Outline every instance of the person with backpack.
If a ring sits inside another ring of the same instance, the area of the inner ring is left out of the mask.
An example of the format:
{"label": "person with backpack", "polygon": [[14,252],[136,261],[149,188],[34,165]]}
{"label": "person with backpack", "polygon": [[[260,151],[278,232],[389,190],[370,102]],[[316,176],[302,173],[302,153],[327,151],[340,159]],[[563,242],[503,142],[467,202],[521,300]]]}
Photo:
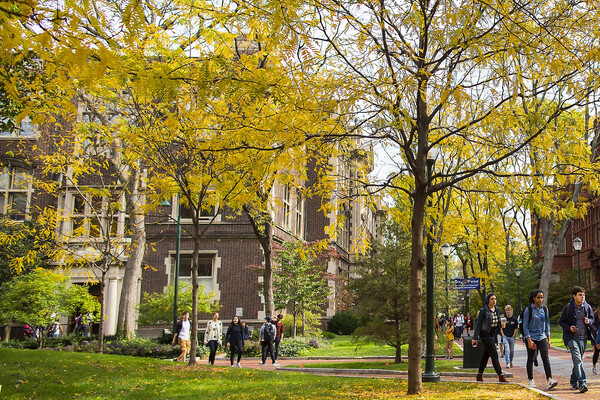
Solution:
{"label": "person with backpack", "polygon": [[572,298],[568,304],[564,306],[559,320],[559,324],[563,329],[563,340],[565,344],[570,350],[573,363],[573,369],[570,378],[570,383],[573,388],[581,393],[588,392],[587,379],[583,365],[583,358],[588,339],[595,342],[596,336],[594,329],[594,320],[593,309],[585,300],[585,290],[579,286],[575,286],[572,291]]}
{"label": "person with backpack", "polygon": [[[593,346],[594,352],[592,358],[592,373],[593,375],[597,375],[597,370],[596,366],[600,353],[600,345],[598,344],[598,336],[596,339],[596,344]],[[600,325],[600,307],[598,307],[594,313],[594,326],[597,332]]]}
{"label": "person with backpack", "polygon": [[530,305],[525,308],[523,312],[523,335],[527,350],[527,358],[526,367],[530,387],[536,387],[533,377],[533,363],[536,349],[541,356],[542,361],[547,381],[547,389],[552,389],[557,385],[557,381],[552,378],[551,366],[548,355],[548,350],[551,346],[550,339],[550,328],[549,317],[547,308],[543,305],[544,295],[541,290],[536,289],[531,292],[529,297]]}
{"label": "person with backpack", "polygon": [[446,359],[451,359],[453,358],[454,340],[455,339],[454,332],[455,326],[454,328],[453,324],[451,320],[447,323],[445,331],[446,345],[446,350],[447,354]]}
{"label": "person with backpack", "polygon": [[483,381],[483,373],[487,364],[489,359],[491,358],[494,369],[499,378],[499,382],[508,382],[502,371],[499,361],[495,341],[500,328],[500,315],[499,310],[496,304],[497,299],[495,293],[491,292],[486,296],[484,306],[480,310],[476,319],[476,323],[472,343],[473,348],[477,346],[480,339],[483,346],[483,352],[476,378],[477,381]]}
{"label": "person with backpack", "polygon": [[174,345],[176,337],[178,339],[178,343],[181,348],[181,352],[180,356],[175,361],[181,362],[185,362],[187,354],[190,351],[191,347],[190,332],[191,334],[191,324],[189,320],[189,312],[185,311],[182,315],[182,318],[178,322],[176,326],[176,331],[174,334],[172,341],[172,345]]}
{"label": "person with backpack", "polygon": [[[455,328],[456,326],[455,334],[455,340],[461,340],[463,331],[464,323],[464,318],[463,314],[459,312],[456,317],[455,320]],[[456,335],[457,332],[458,335]]]}
{"label": "person with backpack", "polygon": [[259,342],[261,343],[262,357],[262,362],[258,365],[264,366],[266,361],[267,355],[267,351],[270,356],[272,361],[272,365],[277,366],[279,365],[277,361],[274,356],[273,346],[276,335],[276,330],[275,326],[271,322],[271,318],[272,317],[268,316],[264,318],[266,322],[261,327],[259,335]]}
{"label": "person with backpack", "polygon": [[505,321],[501,320],[501,328],[502,340],[504,344],[504,354],[507,368],[512,368],[513,366],[514,351],[515,339],[517,331],[518,325],[518,321],[513,312],[511,305],[505,305],[505,312],[506,316]]}

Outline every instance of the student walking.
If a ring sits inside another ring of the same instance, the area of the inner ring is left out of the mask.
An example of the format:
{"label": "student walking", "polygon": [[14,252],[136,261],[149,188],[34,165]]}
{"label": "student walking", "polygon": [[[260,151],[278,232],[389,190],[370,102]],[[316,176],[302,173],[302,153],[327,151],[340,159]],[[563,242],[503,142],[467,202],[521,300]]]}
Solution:
{"label": "student walking", "polygon": [[453,358],[454,342],[455,337],[454,336],[454,328],[453,324],[451,320],[449,320],[447,324],[445,329],[446,347],[446,352],[447,354],[446,359],[451,359]]}
{"label": "student walking", "polygon": [[222,322],[218,320],[219,316],[219,312],[214,312],[211,321],[208,321],[206,330],[204,338],[204,345],[208,345],[210,349],[210,353],[208,361],[210,365],[214,365],[215,360],[216,356],[216,349],[222,345],[222,335],[223,333]]}
{"label": "student walking", "polygon": [[259,340],[261,344],[262,356],[262,361],[259,365],[264,367],[267,357],[267,353],[270,355],[273,365],[277,366],[279,365],[277,361],[274,356],[273,347],[274,340],[276,335],[276,331],[275,327],[271,322],[271,316],[265,317],[265,322],[262,326],[260,330],[259,336]]}
{"label": "student walking", "polygon": [[[593,366],[592,367],[592,373],[593,375],[597,375],[597,370],[596,366],[600,353],[600,345],[598,344],[593,345],[594,351],[592,359]],[[599,306],[594,313],[594,328],[595,328],[597,332],[600,325],[600,306]],[[598,338],[596,338],[596,343],[598,343]]]}
{"label": "student walking", "polygon": [[172,345],[174,345],[176,337],[178,339],[178,343],[181,348],[181,355],[175,360],[181,362],[185,362],[187,353],[190,351],[191,347],[190,332],[191,334],[191,324],[189,320],[189,312],[185,311],[182,315],[182,319],[177,323],[176,328],[172,341]]}
{"label": "student walking", "polygon": [[240,363],[243,351],[244,343],[244,328],[239,318],[237,316],[232,319],[232,321],[226,333],[226,345],[230,350],[230,361],[232,368],[234,365],[235,354],[237,350],[237,362],[234,366],[241,367]]}
{"label": "student walking", "polygon": [[279,347],[284,335],[284,324],[281,322],[283,318],[283,314],[278,314],[275,321],[276,333],[275,341],[274,343],[274,347],[275,359],[278,360],[279,356]]}
{"label": "student walking", "polygon": [[536,387],[533,377],[533,362],[536,355],[536,349],[541,356],[547,381],[547,389],[553,388],[557,385],[557,381],[552,378],[551,367],[548,355],[548,350],[551,346],[550,339],[550,328],[548,310],[543,304],[544,296],[543,292],[537,288],[531,292],[529,297],[530,305],[526,307],[523,313],[523,323],[524,337],[527,350],[527,358],[526,367],[530,387]]}
{"label": "student walking", "polygon": [[581,393],[588,392],[587,379],[583,365],[583,359],[584,353],[588,339],[594,341],[596,337],[594,330],[594,317],[592,307],[585,300],[585,290],[579,286],[575,286],[572,291],[572,298],[568,304],[564,306],[559,320],[559,324],[563,329],[563,340],[565,344],[570,350],[573,363],[573,369],[570,379],[570,383],[573,388]]}
{"label": "student walking", "polygon": [[506,378],[503,374],[498,358],[498,355],[495,344],[495,338],[497,337],[500,327],[500,315],[498,307],[496,307],[496,297],[495,293],[489,293],[485,299],[484,307],[480,309],[477,318],[472,343],[473,347],[477,347],[480,338],[484,348],[482,358],[480,362],[479,369],[476,378],[477,381],[483,381],[483,373],[487,364],[489,359],[491,358],[494,369],[499,378],[499,382],[507,382]]}
{"label": "student walking", "polygon": [[518,319],[514,316],[512,306],[507,304],[505,307],[505,314],[506,316],[505,321],[501,319],[501,326],[502,340],[504,344],[504,352],[506,364],[507,368],[512,368],[513,366],[514,351],[515,339],[517,331],[518,325]]}

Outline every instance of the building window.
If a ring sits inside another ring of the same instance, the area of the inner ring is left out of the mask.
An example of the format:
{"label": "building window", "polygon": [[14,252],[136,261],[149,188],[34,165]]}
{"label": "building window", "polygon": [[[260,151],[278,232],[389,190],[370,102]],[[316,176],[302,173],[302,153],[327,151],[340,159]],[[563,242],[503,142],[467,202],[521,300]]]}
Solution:
{"label": "building window", "polygon": [[0,211],[5,215],[14,220],[23,221],[28,211],[32,192],[32,177],[30,172],[22,168],[9,165],[4,165],[0,177]]}
{"label": "building window", "polygon": [[35,129],[29,117],[25,117],[19,124],[15,125],[9,120],[5,118],[0,119],[0,137],[12,138],[19,137],[35,137],[37,134]]}
{"label": "building window", "polygon": [[560,242],[557,250],[558,254],[567,254],[566,239],[564,236],[563,238]]}
{"label": "building window", "polygon": [[286,229],[290,229],[290,225],[291,203],[291,189],[289,184],[284,185],[284,192],[282,201],[283,205],[283,227]]}
{"label": "building window", "polygon": [[302,237],[303,233],[303,224],[304,226],[303,215],[304,203],[301,194],[299,190],[296,191],[295,224],[295,232],[294,232],[297,236]]}
{"label": "building window", "polygon": [[107,197],[103,196],[73,192],[66,192],[64,200],[65,223],[62,224],[62,233],[69,236],[74,237],[113,238],[119,235],[124,235],[125,229],[128,219],[124,212],[118,211],[125,209],[124,199],[122,196],[113,202],[119,205],[116,210],[110,205]]}
{"label": "building window", "polygon": [[[200,285],[204,284],[204,291],[207,293],[213,291],[213,270],[215,254],[199,254],[198,279],[198,284]],[[191,286],[192,278],[192,272],[193,254],[180,254],[179,282],[188,282]],[[172,276],[175,277],[176,255],[171,255]]]}

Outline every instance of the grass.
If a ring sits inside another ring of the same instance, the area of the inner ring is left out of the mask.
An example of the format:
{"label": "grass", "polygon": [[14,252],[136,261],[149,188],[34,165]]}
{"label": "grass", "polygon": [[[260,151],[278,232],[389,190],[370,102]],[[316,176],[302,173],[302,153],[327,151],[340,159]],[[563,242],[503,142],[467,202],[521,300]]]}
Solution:
{"label": "grass", "polygon": [[422,395],[404,396],[407,390],[406,381],[401,379],[346,378],[260,370],[199,366],[191,367],[165,361],[124,356],[52,351],[0,349],[0,381],[1,389],[0,396],[4,399],[27,399],[31,398],[54,399],[181,399],[197,398],[229,399],[242,397],[256,399],[388,399],[402,397],[417,399],[544,399],[540,395],[516,385],[503,385],[501,392],[496,385],[484,385],[449,382],[425,384]]}
{"label": "grass", "polygon": [[[386,366],[386,362],[378,361],[353,361],[351,362],[314,363],[302,363],[304,368],[323,368],[346,369],[378,369],[398,371],[408,371],[408,362],[396,364],[389,362]],[[458,370],[454,367],[462,367],[462,360],[435,360],[435,370],[438,372],[445,372],[472,371],[470,370]],[[295,364],[293,365],[289,365],[289,367],[300,367],[300,364]],[[425,370],[425,362],[423,359],[422,364],[422,369]],[[493,372],[493,369],[489,369],[484,372]],[[473,373],[475,373],[475,369],[472,369]]]}
{"label": "grass", "polygon": [[[377,356],[395,356],[395,349],[389,346],[376,344],[362,340],[355,341],[351,336],[336,336],[332,341],[332,346],[325,348],[318,348],[309,350],[304,356],[321,357],[354,357]],[[436,345],[436,355],[445,355],[445,344],[439,341]],[[455,342],[454,349],[454,354],[459,355],[463,354],[461,349]],[[402,357],[408,357],[408,344],[402,347]]]}

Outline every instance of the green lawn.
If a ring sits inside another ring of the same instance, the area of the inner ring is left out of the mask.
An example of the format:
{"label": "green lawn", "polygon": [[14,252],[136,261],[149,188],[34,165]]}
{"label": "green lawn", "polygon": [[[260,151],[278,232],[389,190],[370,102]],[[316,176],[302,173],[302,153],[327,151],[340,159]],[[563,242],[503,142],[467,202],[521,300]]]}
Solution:
{"label": "green lawn", "polygon": [[[336,336],[332,341],[332,346],[325,348],[318,348],[309,350],[304,356],[325,357],[355,357],[378,356],[395,356],[395,349],[386,345],[381,345],[363,341],[363,340],[356,341],[350,336]],[[445,348],[443,342],[439,342],[436,346],[436,355],[445,355]],[[454,355],[461,355],[463,350],[455,343],[454,350]],[[408,344],[402,347],[402,357],[408,357]]]}
{"label": "green lawn", "polygon": [[424,394],[417,396],[406,396],[406,379],[351,378],[322,376],[276,371],[263,371],[255,369],[199,366],[191,367],[171,362],[151,359],[122,356],[37,350],[0,349],[0,399],[138,399],[232,399],[239,398],[260,399],[389,399],[403,397],[417,399],[543,399],[538,394],[516,385],[503,385],[500,392],[495,385],[484,385],[449,382],[424,384]]}
{"label": "green lawn", "polygon": [[[313,363],[307,362],[302,363],[304,368],[324,368],[347,369],[380,369],[398,371],[408,371],[408,363],[407,361],[397,364],[390,362],[386,365],[386,362],[380,361],[354,361],[352,362]],[[437,372],[455,372],[460,371],[454,367],[462,367],[462,360],[435,360],[435,368]],[[293,365],[289,365],[289,367],[300,367],[300,364],[295,364]],[[425,362],[423,359],[422,364],[422,369],[425,370]],[[484,372],[494,372],[491,368],[490,370]],[[474,369],[472,373],[476,373]]]}

